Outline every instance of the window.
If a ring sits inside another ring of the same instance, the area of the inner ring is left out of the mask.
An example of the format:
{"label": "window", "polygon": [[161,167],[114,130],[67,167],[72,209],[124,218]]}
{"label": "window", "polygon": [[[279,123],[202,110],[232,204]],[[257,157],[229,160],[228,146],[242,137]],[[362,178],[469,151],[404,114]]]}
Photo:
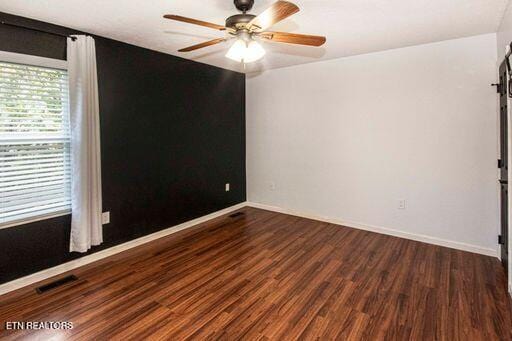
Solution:
{"label": "window", "polygon": [[[68,90],[67,71],[52,64],[60,65],[64,62],[42,58],[19,55],[9,61],[5,54],[0,54],[0,227],[41,219],[56,215],[69,213],[71,205],[70,201],[70,136],[68,102]],[[37,61],[38,65],[33,64],[24,62]],[[12,58],[15,54],[6,54]]]}

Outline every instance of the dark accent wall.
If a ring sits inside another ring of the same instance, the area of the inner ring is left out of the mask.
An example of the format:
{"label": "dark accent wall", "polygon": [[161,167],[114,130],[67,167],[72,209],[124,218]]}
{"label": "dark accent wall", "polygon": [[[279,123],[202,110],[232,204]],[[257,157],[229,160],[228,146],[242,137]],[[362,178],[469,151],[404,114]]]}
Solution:
{"label": "dark accent wall", "polygon": [[[104,244],[92,249],[90,253],[128,241],[244,201],[246,197],[245,178],[245,75],[100,37],[94,36],[96,43],[100,108],[102,164],[103,210],[111,213],[111,223],[104,226]],[[85,255],[69,252],[70,215],[0,230],[0,284]],[[66,38],[28,30],[0,25],[0,50],[61,59],[66,59]],[[28,25],[65,34],[78,33],[69,29],[7,14],[0,12],[0,20]],[[231,192],[225,192],[224,186],[228,181],[231,185]]]}

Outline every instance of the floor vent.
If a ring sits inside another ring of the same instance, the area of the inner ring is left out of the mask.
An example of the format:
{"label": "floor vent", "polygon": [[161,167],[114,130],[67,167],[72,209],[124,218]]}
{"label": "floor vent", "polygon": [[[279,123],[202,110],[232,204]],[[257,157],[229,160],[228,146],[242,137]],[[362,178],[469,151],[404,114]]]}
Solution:
{"label": "floor vent", "polygon": [[240,217],[238,216],[242,216],[245,214],[242,212],[238,212],[234,213],[228,216],[231,218]]}
{"label": "floor vent", "polygon": [[75,275],[70,275],[57,280],[53,282],[47,284],[40,287],[36,288],[36,292],[40,294],[63,285],[70,282],[74,281],[78,279]]}

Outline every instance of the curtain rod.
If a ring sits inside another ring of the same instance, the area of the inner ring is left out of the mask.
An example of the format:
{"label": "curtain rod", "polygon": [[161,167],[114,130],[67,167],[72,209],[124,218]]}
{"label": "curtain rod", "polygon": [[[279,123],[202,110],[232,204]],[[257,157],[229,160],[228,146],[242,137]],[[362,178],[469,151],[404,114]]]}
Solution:
{"label": "curtain rod", "polygon": [[73,41],[76,40],[76,37],[75,37],[68,35],[58,33],[44,30],[31,27],[17,24],[9,23],[4,21],[0,21],[1,24],[4,25],[19,28],[21,28],[37,32],[44,33],[52,35],[59,36],[67,38],[70,37]]}

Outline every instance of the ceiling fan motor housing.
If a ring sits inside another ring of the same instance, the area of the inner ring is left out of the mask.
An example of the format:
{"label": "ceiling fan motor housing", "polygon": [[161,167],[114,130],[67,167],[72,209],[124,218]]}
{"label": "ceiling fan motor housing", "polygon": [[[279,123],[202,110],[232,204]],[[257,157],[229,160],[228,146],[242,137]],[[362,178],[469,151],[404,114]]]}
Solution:
{"label": "ceiling fan motor housing", "polygon": [[236,8],[244,13],[248,11],[253,7],[254,1],[255,0],[234,0],[234,3]]}
{"label": "ceiling fan motor housing", "polygon": [[229,28],[235,29],[235,30],[244,28],[255,16],[256,15],[246,14],[238,14],[230,17],[226,19],[226,23],[225,26]]}

